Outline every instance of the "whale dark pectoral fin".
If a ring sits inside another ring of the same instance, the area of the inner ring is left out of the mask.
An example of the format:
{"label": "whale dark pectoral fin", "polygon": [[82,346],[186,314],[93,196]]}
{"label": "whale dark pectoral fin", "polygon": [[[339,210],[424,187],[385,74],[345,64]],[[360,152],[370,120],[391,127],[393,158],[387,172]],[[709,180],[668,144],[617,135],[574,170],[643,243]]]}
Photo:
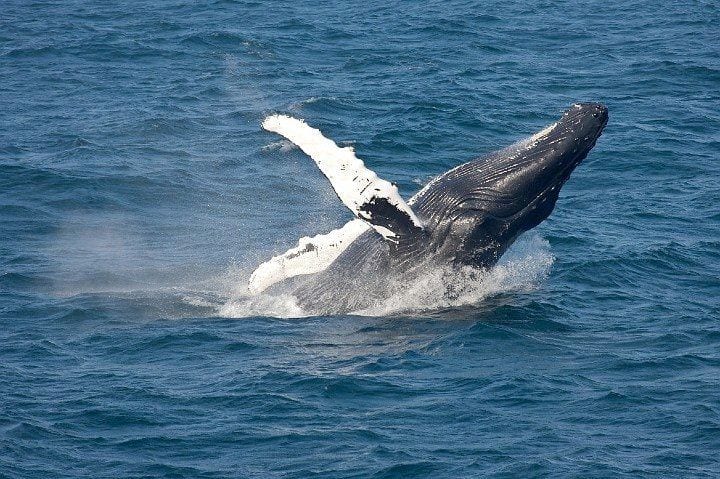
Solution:
{"label": "whale dark pectoral fin", "polygon": [[423,232],[423,225],[400,195],[395,185],[378,177],[376,173],[366,167],[362,161],[355,156],[354,150],[350,147],[340,147],[331,140],[327,138],[317,129],[312,128],[303,121],[284,115],[273,115],[265,119],[262,125],[264,129],[280,134],[295,144],[315,161],[318,167],[329,180],[340,200],[352,211],[355,216],[365,221],[386,240],[394,244],[402,242],[404,238],[415,237]]}
{"label": "whale dark pectoral fin", "polygon": [[387,240],[395,244],[402,242],[404,238],[419,236],[424,233],[423,229],[407,211],[390,202],[386,197],[374,197],[359,207],[358,217],[366,221]]}

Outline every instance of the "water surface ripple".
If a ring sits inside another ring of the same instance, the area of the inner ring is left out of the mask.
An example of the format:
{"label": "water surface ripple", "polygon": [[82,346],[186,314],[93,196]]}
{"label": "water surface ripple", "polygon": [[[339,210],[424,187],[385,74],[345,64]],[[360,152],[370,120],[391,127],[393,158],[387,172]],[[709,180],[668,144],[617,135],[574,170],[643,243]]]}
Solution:
{"label": "water surface ripple", "polygon": [[[720,477],[720,185],[720,51],[718,45],[720,10],[716,2],[585,1],[265,2],[56,2],[8,0],[0,21],[0,477],[346,478],[445,477]],[[308,157],[259,128],[264,116],[279,112],[301,117],[356,153],[409,197],[436,174],[537,131],[575,101],[603,101],[610,109],[610,122],[598,145],[564,188],[553,216],[513,252],[518,257],[465,303],[432,302],[432,282],[404,300],[412,314],[390,306],[376,315],[278,319],[288,308],[279,302],[238,303],[247,274],[261,261],[294,245],[297,237],[330,231],[349,217]]]}

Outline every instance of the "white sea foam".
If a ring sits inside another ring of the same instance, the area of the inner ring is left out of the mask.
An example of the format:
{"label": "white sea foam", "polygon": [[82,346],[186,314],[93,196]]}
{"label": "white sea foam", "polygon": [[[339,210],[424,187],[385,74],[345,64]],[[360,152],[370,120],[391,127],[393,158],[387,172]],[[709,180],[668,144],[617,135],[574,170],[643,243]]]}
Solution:
{"label": "white sea foam", "polygon": [[263,316],[281,318],[297,318],[309,316],[296,303],[295,299],[290,295],[258,295],[254,296],[240,296],[229,301],[220,307],[217,314],[222,317],[235,318],[241,318],[257,316]]}
{"label": "white sea foam", "polygon": [[395,286],[395,294],[380,303],[355,314],[374,316],[384,316],[397,314],[429,311],[475,305],[480,303],[487,298],[500,293],[533,289],[548,275],[554,259],[547,241],[538,236],[532,236],[518,241],[496,266],[488,270],[481,270],[472,267],[452,268],[441,268],[427,271],[411,283]]}
{"label": "white sea foam", "polygon": [[296,303],[295,298],[288,294],[252,294],[248,288],[248,282],[249,272],[240,265],[232,264],[224,274],[216,278],[216,289],[226,300],[216,303],[216,314],[221,317],[236,318],[243,318],[255,316],[261,316],[281,318],[303,317],[308,316]]}

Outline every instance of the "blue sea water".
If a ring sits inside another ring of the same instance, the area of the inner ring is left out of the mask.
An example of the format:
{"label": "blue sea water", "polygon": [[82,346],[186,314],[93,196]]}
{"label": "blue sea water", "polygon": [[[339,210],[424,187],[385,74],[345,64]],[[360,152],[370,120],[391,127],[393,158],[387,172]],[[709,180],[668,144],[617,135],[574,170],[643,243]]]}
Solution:
{"label": "blue sea water", "polygon": [[[720,7],[717,2],[581,1],[265,2],[261,1],[55,2],[8,0],[0,12],[0,477],[346,478],[353,477],[720,477]],[[296,244],[297,237],[327,232],[350,218],[309,158],[259,127],[266,115],[279,112],[303,118],[341,144],[352,144],[360,158],[409,197],[436,174],[536,132],[576,101],[604,101],[611,120],[598,144],[563,189],[554,214],[512,250],[504,263],[453,301],[445,301],[433,281],[408,286],[408,294],[372,314],[302,318],[278,297],[249,298],[243,293],[248,275],[258,263]]]}

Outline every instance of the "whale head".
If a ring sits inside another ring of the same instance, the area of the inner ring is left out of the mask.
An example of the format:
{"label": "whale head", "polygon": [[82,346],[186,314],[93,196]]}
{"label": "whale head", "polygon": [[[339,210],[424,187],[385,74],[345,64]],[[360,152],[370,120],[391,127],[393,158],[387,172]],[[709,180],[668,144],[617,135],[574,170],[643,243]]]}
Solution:
{"label": "whale head", "polygon": [[519,235],[538,225],[550,215],[558,198],[561,187],[594,146],[608,120],[608,111],[605,106],[595,103],[582,103],[571,106],[558,121],[525,140],[483,158],[466,163],[444,174],[430,184],[412,200],[413,208],[421,212],[432,227],[433,253],[442,261],[486,267],[494,264]]}

